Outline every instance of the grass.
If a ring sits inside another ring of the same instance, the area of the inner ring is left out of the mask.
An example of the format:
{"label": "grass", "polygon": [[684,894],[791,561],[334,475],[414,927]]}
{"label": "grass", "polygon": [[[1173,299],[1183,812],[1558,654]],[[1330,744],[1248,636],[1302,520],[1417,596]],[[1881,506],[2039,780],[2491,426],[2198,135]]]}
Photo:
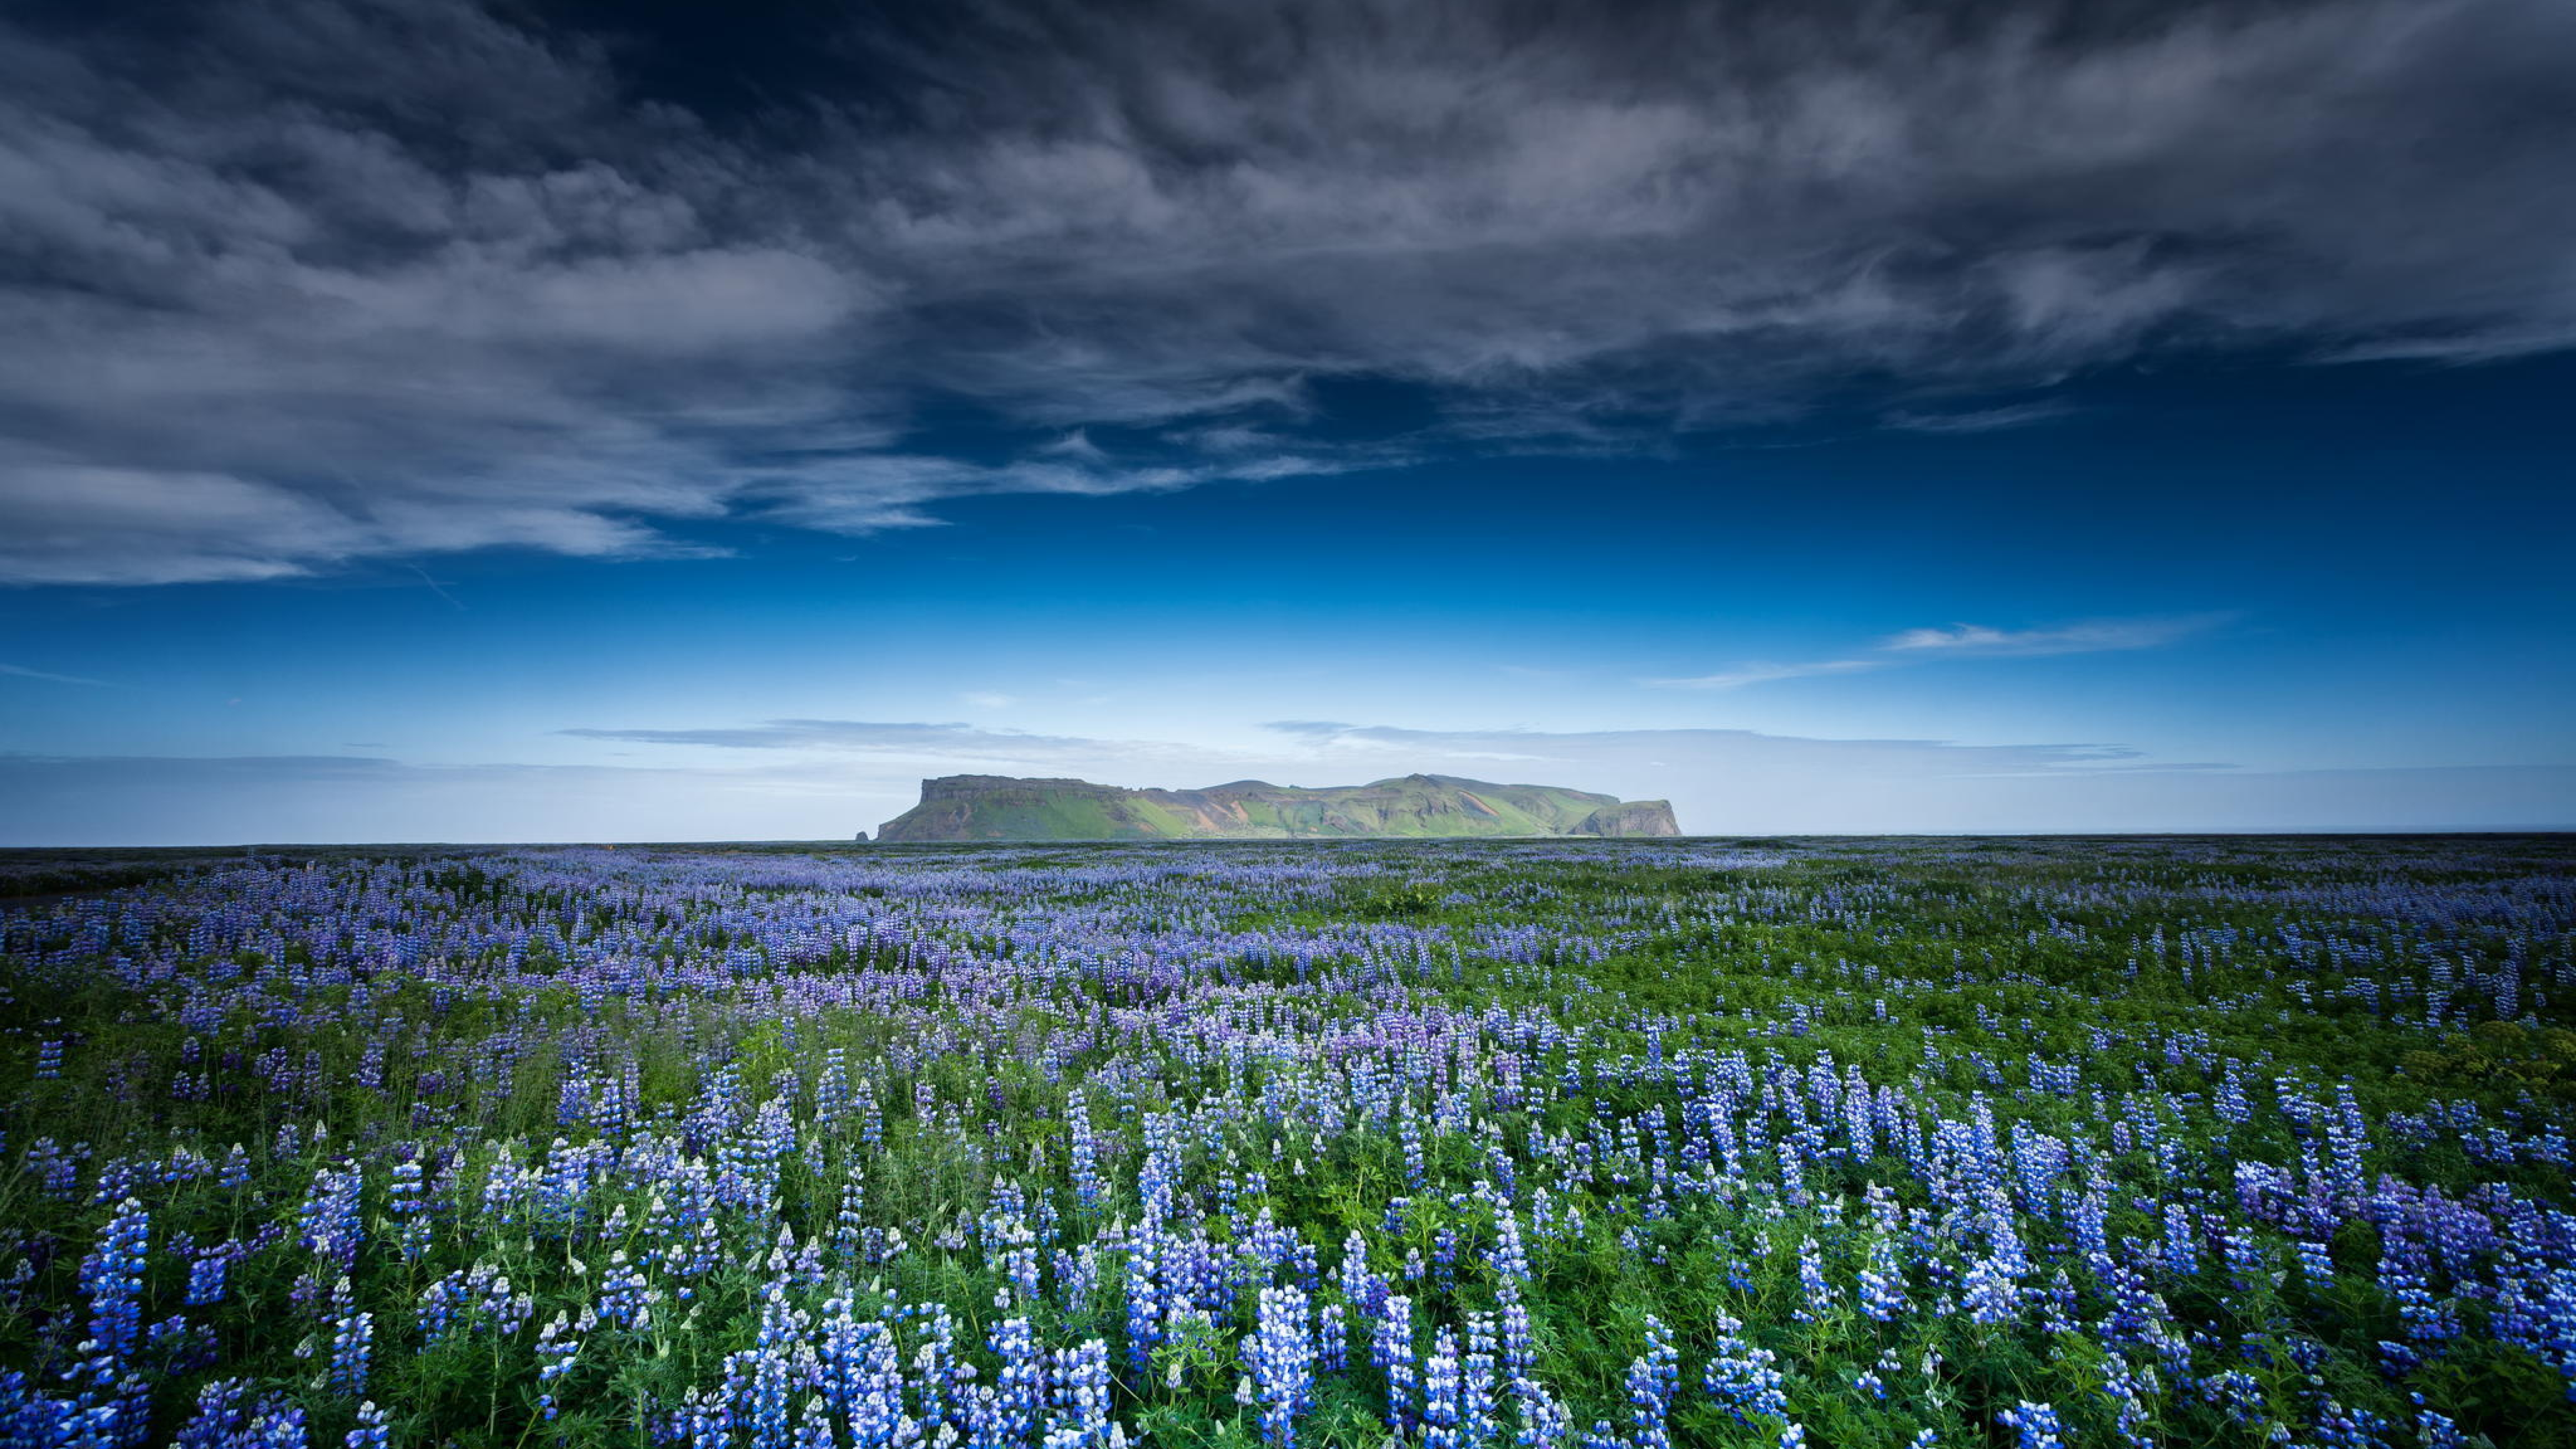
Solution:
{"label": "grass", "polygon": [[[2068,1445],[2576,1443],[2576,1241],[2566,1136],[2576,1101],[2576,845],[2540,837],[2364,840],[1619,841],[479,851],[21,863],[107,889],[0,916],[0,1441],[148,1443],[269,1426],[277,1442],[337,1443],[379,1413],[392,1443],[482,1446],[936,1440],[1184,1445],[1425,1443],[1914,1445],[2035,1445],[2044,1412]],[[1284,1335],[1339,1367],[1267,1368],[1254,1347],[1266,1300]],[[1770,1354],[1781,1398],[1743,1405],[1708,1386]],[[1076,1403],[1074,1356],[1096,1339],[1112,1373],[1106,1401]],[[1370,1350],[1391,1294],[1411,1302],[1393,1373]],[[1654,1378],[1658,1337],[1678,1356],[1677,1386]],[[142,1241],[129,1286],[112,1226]]]}

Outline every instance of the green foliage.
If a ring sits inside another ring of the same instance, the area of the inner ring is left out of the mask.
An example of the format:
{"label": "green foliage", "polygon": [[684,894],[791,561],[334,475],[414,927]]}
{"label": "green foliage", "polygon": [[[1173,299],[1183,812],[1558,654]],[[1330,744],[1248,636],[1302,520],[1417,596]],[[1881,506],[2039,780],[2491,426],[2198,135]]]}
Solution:
{"label": "green foliage", "polygon": [[[365,1177],[350,1292],[378,1318],[372,1397],[393,1412],[396,1443],[489,1449],[645,1443],[759,1337],[776,1255],[827,1244],[825,1278],[794,1303],[945,1304],[979,1370],[996,1319],[1029,1311],[1048,1345],[1111,1344],[1120,1419],[1151,1446],[1257,1443],[1257,1413],[1238,1399],[1251,1296],[1181,1324],[1131,1373],[1117,1254],[1087,1294],[1021,1304],[977,1237],[999,1185],[1046,1197],[1068,1252],[1135,1227],[1148,1117],[1185,1123],[1177,1189],[1228,1247],[1261,1214],[1319,1252],[1326,1281],[1352,1233],[1382,1274],[1454,1248],[1459,1267],[1410,1285],[1425,1334],[1495,1310],[1493,1190],[1529,1214],[1533,1180],[1581,1223],[1531,1240],[1528,1307],[1540,1376],[1577,1421],[1620,1420],[1650,1315],[1672,1330],[1684,1366],[1678,1444],[1774,1445],[1781,1424],[1740,1422],[1695,1387],[1726,1315],[1779,1361],[1796,1418],[1817,1449],[2011,1443],[1998,1415],[2028,1399],[2056,1404],[2076,1447],[2118,1443],[2102,1290],[2062,1241],[2032,1240],[2040,1271],[2069,1267],[2074,1326],[1982,1326],[1929,1300],[1958,1286],[1916,1274],[1917,1311],[1880,1323],[1855,1308],[1875,1192],[1942,1242],[1975,1237],[1897,1143],[1809,1164],[1788,1191],[1775,1139],[1714,1191],[1649,1194],[1651,1148],[1615,1162],[1618,1128],[1679,1134],[1687,1096],[1724,1069],[1857,1075],[1928,1122],[1975,1119],[2084,1144],[2109,1183],[2111,1241],[2153,1243],[2158,1196],[2230,1213],[2240,1163],[2294,1166],[2319,1138],[2279,1104],[2348,1086],[2374,1130],[2366,1171],[2463,1200],[2483,1191],[2576,1211],[2563,1164],[2496,1158],[2454,1119],[2528,1140],[2565,1127],[2575,1073],[2563,843],[1806,843],[1650,845],[770,852],[449,858],[373,865],[348,857],[167,881],[116,900],[114,936],[84,938],[80,912],[49,907],[9,928],[0,1066],[0,1366],[59,1382],[86,1327],[82,1271],[113,1206],[93,1200],[106,1165],[246,1149],[247,1181],[136,1179],[151,1211],[150,1318],[177,1322],[154,1427],[166,1441],[206,1382],[242,1376],[304,1404],[323,1443],[355,1422],[306,1345],[334,1283],[295,1226],[318,1172],[348,1162]],[[2270,1224],[2244,1281],[2215,1263],[2155,1281],[2196,1374],[2243,1373],[2231,1413],[2167,1386],[2145,1428],[2167,1444],[2309,1442],[2324,1398],[2381,1416],[2402,1446],[2426,1406],[2496,1444],[2576,1442],[2564,1378],[2462,1301],[2463,1333],[2402,1370],[2380,1356],[2409,1326],[2379,1279],[2387,1237],[2349,1214],[2325,1245],[2335,1276],[2314,1283]],[[487,1183],[572,1165],[595,1142],[720,1166],[749,1150],[741,1124],[773,1100],[793,1125],[769,1201],[721,1210],[722,1259],[638,1329],[598,1328],[564,1378],[541,1385],[531,1347],[547,1320],[594,1305],[613,1253],[643,1258],[657,1190],[590,1166],[577,1213],[487,1201]],[[415,1316],[430,1284],[484,1269],[532,1299],[524,1326],[431,1339]],[[1365,1358],[1318,1384],[1301,1443],[1375,1449],[1389,1438]],[[401,1252],[389,1169],[430,1161],[434,1228],[418,1257]],[[218,1305],[188,1305],[181,1245],[250,1244]],[[1074,1092],[1082,1092],[1108,1188],[1094,1209],[1071,1199]],[[1396,1083],[1394,1116],[1330,1113],[1363,1068]],[[39,1137],[87,1151],[70,1193],[49,1187],[29,1150]],[[188,950],[191,929],[229,909],[251,923],[217,949]],[[1818,1303],[1800,1280],[1800,1244],[1814,1238],[1838,1296]],[[417,966],[390,965],[402,939],[469,917]],[[585,1116],[609,1077],[633,1096],[609,1130]],[[893,1236],[862,1250],[837,1237],[855,1183],[858,1223]],[[2456,982],[2518,971],[2513,1010]],[[2243,1123],[2212,1109],[2232,1078],[2260,1098]],[[37,1078],[43,1043],[62,1043],[62,1076]],[[851,1094],[835,1116],[822,1108],[833,1069]],[[731,1092],[724,1128],[693,1118]],[[1421,1129],[1419,1182],[1399,1122]],[[2427,1013],[2437,966],[2454,999]]]}

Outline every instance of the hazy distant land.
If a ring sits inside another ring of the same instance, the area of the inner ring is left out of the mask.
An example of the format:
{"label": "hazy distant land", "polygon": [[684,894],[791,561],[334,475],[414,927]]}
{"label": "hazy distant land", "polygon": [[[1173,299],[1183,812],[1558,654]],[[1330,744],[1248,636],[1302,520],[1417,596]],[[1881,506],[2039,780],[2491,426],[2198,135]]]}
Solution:
{"label": "hazy distant land", "polygon": [[1614,796],[1547,785],[1501,784],[1449,776],[1414,774],[1355,786],[1301,787],[1246,780],[1194,790],[1132,789],[1067,779],[961,775],[924,780],[920,804],[883,825],[878,838],[888,842],[1246,838],[1672,836],[1681,834],[1668,801],[1621,801]]}

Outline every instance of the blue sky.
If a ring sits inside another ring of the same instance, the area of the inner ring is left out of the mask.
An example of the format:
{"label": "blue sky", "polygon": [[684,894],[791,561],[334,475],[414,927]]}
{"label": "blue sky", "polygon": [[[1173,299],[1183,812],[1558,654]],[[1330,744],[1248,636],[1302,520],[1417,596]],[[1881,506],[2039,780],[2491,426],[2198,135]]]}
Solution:
{"label": "blue sky", "polygon": [[[2572,131],[2564,88],[2523,60],[2566,17],[2542,5],[2161,7],[2145,29],[2058,19],[2045,63],[2005,39],[1947,33],[1932,67],[2005,105],[1925,82],[1907,35],[1817,34],[1788,10],[1766,48],[1567,34],[1547,65],[1494,61],[1461,126],[1413,112],[1479,57],[1523,56],[1544,27],[1370,49],[1326,23],[1303,60],[1213,96],[1175,88],[1243,37],[1180,8],[1112,55],[1075,9],[991,6],[736,58],[778,73],[746,92],[687,65],[688,35],[593,12],[314,2],[288,26],[212,20],[192,55],[300,99],[298,109],[170,83],[109,12],[0,31],[19,194],[0,404],[0,842],[31,844],[840,837],[899,813],[921,776],[974,770],[1186,787],[1248,776],[1325,785],[1420,770],[1669,797],[1692,832],[2515,828],[2576,826],[2576,593],[2566,579],[2576,309],[2547,178]],[[834,89],[945,70],[1030,109],[886,114]],[[1015,8],[1070,28],[1051,59],[992,42]],[[2401,31],[2415,47],[2394,73],[2363,52]]]}

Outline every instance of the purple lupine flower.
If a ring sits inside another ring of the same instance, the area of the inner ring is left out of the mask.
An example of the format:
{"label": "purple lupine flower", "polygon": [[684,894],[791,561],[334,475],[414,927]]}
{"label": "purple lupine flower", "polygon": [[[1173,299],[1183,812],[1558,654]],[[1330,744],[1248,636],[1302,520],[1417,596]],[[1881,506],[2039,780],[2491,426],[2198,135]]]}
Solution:
{"label": "purple lupine flower", "polygon": [[1387,1281],[1369,1268],[1366,1242],[1355,1228],[1346,1235],[1338,1277],[1344,1297],[1362,1320],[1371,1320],[1381,1311],[1383,1299],[1389,1288]]}
{"label": "purple lupine flower", "polygon": [[1319,1311],[1314,1341],[1318,1370],[1325,1373],[1341,1373],[1348,1367],[1349,1333],[1347,1305],[1339,1300],[1325,1303]]}
{"label": "purple lupine flower", "polygon": [[2496,1271],[2500,1287],[2491,1321],[2492,1330],[2500,1340],[2520,1346],[2556,1369],[2568,1383],[2567,1397],[2576,1403],[2576,1265],[2525,1264],[2518,1253],[2508,1252]]}
{"label": "purple lupine flower", "polygon": [[934,1305],[913,1358],[908,1380],[919,1419],[925,1427],[934,1428],[952,1418],[951,1392],[962,1370],[957,1360],[955,1321],[945,1306]]}
{"label": "purple lupine flower", "polygon": [[1495,1220],[1496,1241],[1489,1257],[1499,1282],[1517,1285],[1525,1285],[1531,1277],[1518,1216],[1506,1204],[1498,1207]]}
{"label": "purple lupine flower", "polygon": [[[582,1348],[582,1339],[575,1334],[566,1312],[558,1311],[540,1330],[532,1351],[538,1362],[539,1404],[544,1418],[549,1421],[556,1419],[559,1409],[555,1386],[571,1369]],[[584,1309],[584,1316],[588,1318],[590,1310]]]}
{"label": "purple lupine flower", "polygon": [[363,1235],[358,1216],[362,1174],[355,1166],[342,1171],[326,1167],[317,1170],[312,1185],[298,1211],[299,1241],[345,1274],[353,1268]]}
{"label": "purple lupine flower", "polygon": [[234,1443],[247,1420],[248,1384],[242,1379],[222,1379],[204,1385],[199,1391],[192,1416],[181,1428],[173,1442],[173,1449],[222,1449]]}
{"label": "purple lupine flower", "polygon": [[2103,1393],[2114,1405],[2117,1433],[2122,1443],[2133,1449],[2156,1449],[2156,1441],[2148,1431],[2155,1417],[2154,1400],[2158,1391],[2158,1374],[2154,1367],[2135,1368],[2121,1353],[2113,1352],[2105,1357]]}
{"label": "purple lupine flower", "polygon": [[24,1156],[25,1170],[36,1179],[47,1196],[68,1201],[76,1196],[80,1162],[90,1154],[86,1143],[77,1143],[68,1149],[62,1148],[50,1137],[38,1137],[28,1144]]}
{"label": "purple lupine flower", "polygon": [[2428,1408],[2420,1408],[2417,1417],[2418,1440],[2424,1449],[2462,1449],[2467,1441],[2451,1418]]}
{"label": "purple lupine flower", "polygon": [[1407,1296],[1390,1294],[1385,1298],[1373,1329],[1371,1346],[1372,1366],[1379,1370],[1386,1381],[1385,1419],[1390,1429],[1399,1436],[1409,1434],[1417,1422],[1418,1384],[1411,1299]]}
{"label": "purple lupine flower", "polygon": [[388,1209],[398,1224],[397,1245],[406,1263],[416,1261],[426,1252],[429,1242],[429,1226],[425,1216],[426,1204],[422,1195],[422,1166],[416,1158],[406,1158],[393,1164],[388,1191]]}
{"label": "purple lupine flower", "polygon": [[1423,1449],[1461,1449],[1459,1402],[1460,1376],[1457,1340],[1452,1332],[1444,1328],[1436,1332],[1433,1349],[1423,1361],[1422,1392]]}
{"label": "purple lupine flower", "polygon": [[304,1408],[281,1398],[263,1400],[237,1442],[241,1449],[309,1449],[309,1429]]}
{"label": "purple lupine flower", "polygon": [[101,1382],[130,1356],[141,1335],[141,1293],[149,1246],[149,1216],[138,1200],[126,1197],[105,1227],[97,1244],[81,1263],[80,1284],[89,1304],[87,1353]]}
{"label": "purple lupine flower", "polygon": [[596,1310],[599,1319],[617,1327],[636,1331],[649,1327],[652,1320],[652,1305],[659,1297],[640,1267],[630,1263],[623,1248],[611,1250],[601,1277]]}
{"label": "purple lupine flower", "polygon": [[459,1270],[434,1281],[422,1291],[415,1305],[415,1325],[429,1346],[435,1346],[446,1337],[461,1305],[469,1302],[465,1288],[466,1272]]}
{"label": "purple lupine flower", "polygon": [[880,1437],[892,1424],[873,1431],[861,1428],[860,1419],[884,1417],[879,1398],[891,1396],[899,1413],[899,1368],[890,1330],[885,1323],[859,1320],[847,1292],[836,1292],[824,1306],[815,1341],[820,1366],[819,1387],[827,1408],[851,1421],[852,1436],[864,1443]]}
{"label": "purple lupine flower", "polygon": [[828,1410],[819,1396],[808,1396],[798,1411],[791,1442],[793,1449],[838,1449]]}
{"label": "purple lupine flower", "polygon": [[[332,1349],[329,1370],[329,1383],[332,1391],[351,1397],[362,1397],[366,1392],[371,1364],[373,1315],[367,1312],[345,1311],[334,1319],[332,1330]],[[344,1278],[340,1281],[344,1289],[348,1281]]]}
{"label": "purple lupine flower", "polygon": [[1310,1404],[1315,1364],[1313,1337],[1309,1322],[1309,1300],[1303,1291],[1294,1286],[1263,1287],[1259,1294],[1255,1329],[1244,1341],[1240,1354],[1258,1393],[1261,1410],[1260,1422],[1263,1442],[1285,1449],[1294,1449],[1296,1419]]}
{"label": "purple lupine flower", "polygon": [[2427,1245],[2393,1225],[2384,1243],[2378,1274],[2380,1288],[2394,1300],[2410,1342],[2435,1342],[2457,1337],[2461,1330],[2455,1301],[2436,1296],[2431,1287],[2433,1269]]}
{"label": "purple lupine flower", "polygon": [[[302,1409],[281,1397],[271,1396],[254,1401],[245,1380],[225,1378],[201,1388],[194,1412],[172,1441],[174,1449],[308,1449],[308,1432]],[[80,1444],[100,1441],[69,1438],[58,1441],[29,1441]]]}
{"label": "purple lupine flower", "polygon": [[978,1400],[988,1406],[978,1434],[970,1434],[970,1442],[1014,1446],[1026,1444],[1037,1426],[1045,1390],[1046,1364],[1027,1318],[1011,1318],[995,1326],[988,1336],[988,1344],[1001,1363],[990,1401]]}
{"label": "purple lupine flower", "polygon": [[1496,1337],[1492,1315],[1472,1314],[1468,1316],[1467,1350],[1460,1362],[1459,1411],[1459,1431],[1463,1449],[1481,1449],[1498,1435],[1496,1380]]}
{"label": "purple lupine flower", "polygon": [[1835,1302],[1835,1294],[1825,1277],[1820,1246],[1813,1236],[1803,1238],[1798,1251],[1801,1297],[1792,1314],[1794,1320],[1800,1322],[1815,1322],[1820,1310],[1829,1311]]}
{"label": "purple lupine flower", "polygon": [[228,1242],[195,1251],[189,1255],[189,1275],[184,1301],[188,1307],[210,1306],[223,1301],[227,1291],[227,1273],[233,1258],[234,1245]]}
{"label": "purple lupine flower", "polygon": [[843,1183],[832,1233],[833,1253],[845,1267],[861,1262],[865,1240],[865,1170],[863,1160],[853,1159]]}
{"label": "purple lupine flower", "polygon": [[1876,1322],[1892,1322],[1904,1313],[1908,1302],[1903,1270],[1894,1237],[1880,1234],[1871,1240],[1867,1262],[1859,1274],[1859,1305],[1864,1316]]}
{"label": "purple lupine flower", "polygon": [[2175,1281],[2187,1281],[2198,1272],[2200,1260],[2199,1236],[2194,1227],[2189,1209],[2179,1202],[2165,1205],[2162,1217],[2163,1234],[2159,1244],[2159,1259],[2164,1272]]}
{"label": "purple lupine flower", "polygon": [[1131,1372],[1140,1379],[1148,1373],[1154,1348],[1160,1344],[1166,1305],[1158,1279],[1163,1271],[1164,1237],[1162,1222],[1150,1203],[1144,1220],[1129,1239],[1124,1285],[1126,1299],[1128,1353]]}
{"label": "purple lupine flower", "polygon": [[1057,1351],[1052,1379],[1052,1408],[1043,1442],[1049,1449],[1108,1449],[1116,1432],[1110,1416],[1112,1382],[1107,1344],[1094,1337],[1074,1348]]}
{"label": "purple lupine flower", "polygon": [[804,1347],[804,1315],[789,1304],[785,1282],[774,1278],[765,1289],[758,1334],[753,1346],[728,1356],[726,1364],[732,1399],[746,1406],[754,1449],[786,1449],[792,1438],[790,1417],[792,1392],[803,1379],[798,1351]]}
{"label": "purple lupine flower", "polygon": [[2062,1449],[2062,1426],[2057,1412],[2051,1404],[2019,1401],[2017,1408],[2004,1410],[1996,1416],[2004,1424],[2015,1429],[2017,1449]]}
{"label": "purple lupine flower", "polygon": [[1786,1419],[1788,1411],[1782,1376],[1776,1366],[1776,1356],[1771,1350],[1750,1346],[1741,1336],[1743,1323],[1722,1311],[1716,1317],[1718,1337],[1703,1379],[1705,1390],[1741,1422],[1751,1426],[1757,1416]]}
{"label": "purple lupine flower", "polygon": [[2009,1324],[2017,1318],[2019,1291],[2009,1264],[1994,1255],[1980,1257],[1970,1265],[1962,1292],[1963,1303],[1972,1322],[1986,1326]]}
{"label": "purple lupine flower", "polygon": [[1066,1108],[1071,1178],[1078,1206],[1086,1212],[1096,1209],[1104,1189],[1104,1183],[1099,1171],[1097,1148],[1085,1093],[1077,1087],[1068,1096]]}
{"label": "purple lupine flower", "polygon": [[1670,1449],[1669,1414],[1678,1384],[1678,1356],[1667,1328],[1651,1314],[1646,1319],[1648,1345],[1646,1353],[1632,1362],[1626,1377],[1633,1445],[1638,1449]]}

